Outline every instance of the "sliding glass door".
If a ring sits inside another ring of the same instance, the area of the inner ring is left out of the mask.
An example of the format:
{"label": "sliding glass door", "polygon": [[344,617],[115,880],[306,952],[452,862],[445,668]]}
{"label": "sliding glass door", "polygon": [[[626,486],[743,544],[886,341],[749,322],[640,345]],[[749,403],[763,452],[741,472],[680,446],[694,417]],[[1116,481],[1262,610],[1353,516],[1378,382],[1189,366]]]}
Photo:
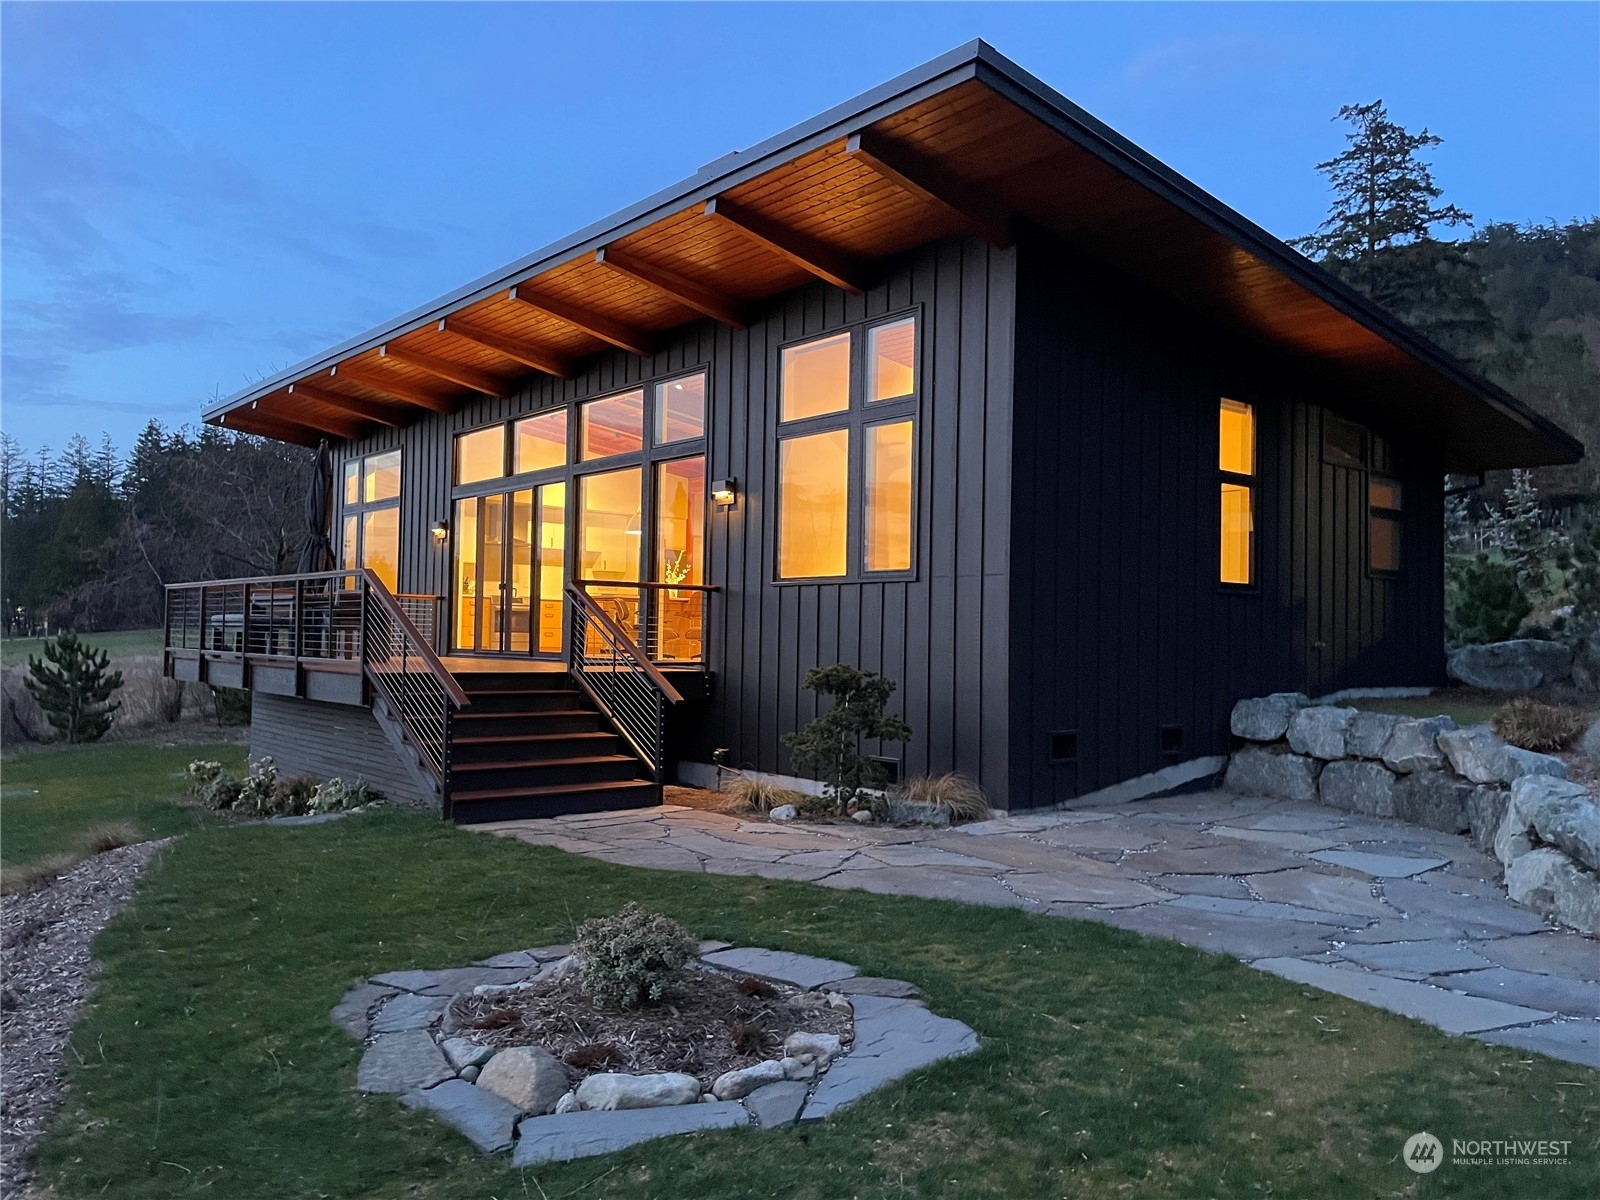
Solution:
{"label": "sliding glass door", "polygon": [[562,644],[561,597],[565,566],[565,483],[557,482],[534,488],[458,499],[455,511],[455,601],[454,650],[471,652],[559,655]]}

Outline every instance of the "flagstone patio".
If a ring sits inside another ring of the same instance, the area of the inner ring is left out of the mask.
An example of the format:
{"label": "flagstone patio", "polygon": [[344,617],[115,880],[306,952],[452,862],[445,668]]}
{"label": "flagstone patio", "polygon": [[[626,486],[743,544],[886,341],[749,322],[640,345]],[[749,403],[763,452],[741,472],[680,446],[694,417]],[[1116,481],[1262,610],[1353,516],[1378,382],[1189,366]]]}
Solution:
{"label": "flagstone patio", "polygon": [[1600,1069],[1600,942],[1557,929],[1504,896],[1497,861],[1455,836],[1311,805],[1211,792],[1083,810],[996,819],[946,830],[834,824],[779,824],[673,806],[474,826],[480,830],[628,866],[805,881],[823,886],[1003,906],[1097,921],[1235,956],[1261,970],[1430,1023],[1438,1028]]}

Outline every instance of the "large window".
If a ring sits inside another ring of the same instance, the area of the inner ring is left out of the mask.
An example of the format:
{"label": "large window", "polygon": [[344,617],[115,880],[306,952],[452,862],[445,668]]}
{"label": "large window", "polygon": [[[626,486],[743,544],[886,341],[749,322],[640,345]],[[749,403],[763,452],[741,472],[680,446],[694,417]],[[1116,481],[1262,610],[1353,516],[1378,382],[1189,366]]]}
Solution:
{"label": "large window", "polygon": [[787,347],[781,351],[780,425],[777,462],[777,577],[781,580],[818,579],[910,572],[913,566],[916,442],[915,429],[919,383],[916,318],[900,317]]}
{"label": "large window", "polygon": [[1219,414],[1220,531],[1221,535],[1220,579],[1223,584],[1247,586],[1254,582],[1254,481],[1256,462],[1255,416],[1251,405],[1228,399],[1221,399]]}
{"label": "large window", "polygon": [[340,567],[344,569],[370,568],[392,593],[398,586],[399,534],[399,507],[401,491],[401,452],[397,449],[346,461],[344,468]]}
{"label": "large window", "polygon": [[641,388],[626,393],[586,402],[579,408],[580,460],[589,461],[642,450],[644,434],[644,393]]}

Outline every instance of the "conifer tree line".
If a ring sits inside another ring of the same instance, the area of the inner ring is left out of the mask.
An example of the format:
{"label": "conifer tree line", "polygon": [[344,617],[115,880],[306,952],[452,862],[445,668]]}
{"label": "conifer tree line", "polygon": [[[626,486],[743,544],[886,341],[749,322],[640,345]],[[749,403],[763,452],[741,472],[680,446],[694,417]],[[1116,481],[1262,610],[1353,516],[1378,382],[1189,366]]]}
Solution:
{"label": "conifer tree line", "polygon": [[312,454],[304,448],[208,427],[168,429],[152,419],[124,458],[105,435],[96,446],[77,433],[58,454],[45,448],[29,456],[10,435],[0,435],[0,591],[4,598],[6,632],[12,635],[61,629],[92,631],[156,627],[162,623],[164,584],[191,580],[292,572],[305,537],[304,503]]}

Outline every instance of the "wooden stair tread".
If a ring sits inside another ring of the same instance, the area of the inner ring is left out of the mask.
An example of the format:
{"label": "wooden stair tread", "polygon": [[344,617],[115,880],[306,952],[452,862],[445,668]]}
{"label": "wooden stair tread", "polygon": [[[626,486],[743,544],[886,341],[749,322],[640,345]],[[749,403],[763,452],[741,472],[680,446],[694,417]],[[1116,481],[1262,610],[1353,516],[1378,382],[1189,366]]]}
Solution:
{"label": "wooden stair tread", "polygon": [[621,736],[605,730],[592,731],[566,732],[533,734],[484,734],[453,737],[452,744],[459,745],[485,746],[495,744],[548,743],[589,739],[613,739]]}
{"label": "wooden stair tread", "polygon": [[454,715],[453,721],[499,719],[525,717],[529,718],[550,717],[593,716],[597,715],[595,709],[576,708],[536,709],[503,712],[459,712]]}
{"label": "wooden stair tread", "polygon": [[456,803],[498,799],[540,798],[589,793],[648,790],[658,790],[659,785],[649,780],[632,779],[516,788],[469,791],[459,791],[452,789],[452,800]]}
{"label": "wooden stair tread", "polygon": [[454,764],[452,772],[458,774],[465,771],[484,771],[508,769],[538,769],[587,765],[614,764],[624,762],[638,764],[638,759],[632,755],[620,754],[605,755],[538,758],[522,760],[494,760]]}

